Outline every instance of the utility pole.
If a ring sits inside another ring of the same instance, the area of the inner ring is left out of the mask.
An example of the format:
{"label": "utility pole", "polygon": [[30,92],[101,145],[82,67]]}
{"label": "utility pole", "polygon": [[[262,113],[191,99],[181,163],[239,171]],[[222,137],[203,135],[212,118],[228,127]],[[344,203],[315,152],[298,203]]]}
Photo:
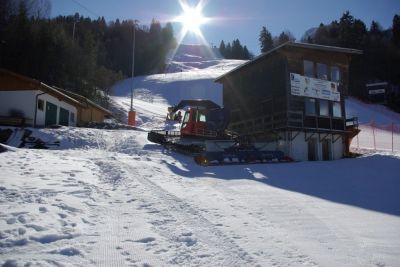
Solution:
{"label": "utility pole", "polygon": [[75,39],[75,34],[76,24],[79,20],[79,14],[77,13],[75,13],[74,18],[73,30],[72,37],[73,43]]}
{"label": "utility pole", "polygon": [[131,100],[130,111],[133,111],[133,90],[134,70],[135,52],[135,26],[136,22],[134,20],[133,25],[133,37],[132,54],[132,64],[131,81]]}
{"label": "utility pole", "polygon": [[133,23],[133,31],[132,58],[132,64],[131,83],[131,101],[130,110],[128,114],[128,124],[132,126],[135,126],[136,122],[136,113],[133,108],[133,95],[134,77],[134,70],[135,52],[135,36],[136,24],[136,20],[134,20]]}
{"label": "utility pole", "polygon": [[74,43],[74,39],[75,31],[76,21],[74,21],[73,28],[73,32],[72,37]]}

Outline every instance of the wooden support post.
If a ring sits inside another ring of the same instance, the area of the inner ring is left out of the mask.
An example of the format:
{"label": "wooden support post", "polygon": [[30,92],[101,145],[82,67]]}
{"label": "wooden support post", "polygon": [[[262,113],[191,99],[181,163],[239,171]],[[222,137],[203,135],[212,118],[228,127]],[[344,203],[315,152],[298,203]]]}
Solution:
{"label": "wooden support post", "polygon": [[394,151],[394,122],[392,122],[392,154]]}
{"label": "wooden support post", "polygon": [[374,149],[376,152],[376,145],[375,132],[375,128],[374,130],[375,125],[373,121],[372,124],[372,129],[373,135]]}

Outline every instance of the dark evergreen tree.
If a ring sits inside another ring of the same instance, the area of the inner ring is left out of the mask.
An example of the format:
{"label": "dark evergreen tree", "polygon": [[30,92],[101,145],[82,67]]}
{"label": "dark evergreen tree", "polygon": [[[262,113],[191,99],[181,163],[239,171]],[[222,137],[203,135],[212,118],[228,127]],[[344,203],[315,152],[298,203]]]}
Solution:
{"label": "dark evergreen tree", "polygon": [[329,32],[328,27],[321,23],[317,29],[315,33],[314,40],[315,43],[326,45],[330,43]]}
{"label": "dark evergreen tree", "polygon": [[398,47],[400,47],[400,16],[396,14],[393,18],[392,29],[392,39],[394,44]]}
{"label": "dark evergreen tree", "polygon": [[283,44],[289,41],[295,42],[295,39],[292,33],[288,31],[284,31],[278,36],[280,37],[275,38],[275,42],[274,40],[275,46],[278,46]]}
{"label": "dark evergreen tree", "polygon": [[225,58],[227,59],[231,59],[232,57],[232,48],[230,42],[228,42],[227,46],[226,44],[225,54]]}
{"label": "dark evergreen tree", "polygon": [[289,36],[284,32],[283,32],[279,35],[278,40],[278,45],[280,45],[289,41]]}
{"label": "dark evergreen tree", "polygon": [[244,46],[243,49],[243,59],[251,59],[252,57],[246,46]]}
{"label": "dark evergreen tree", "polygon": [[241,45],[239,40],[237,39],[232,41],[232,47],[231,58],[236,59],[242,59],[243,47]]}
{"label": "dark evergreen tree", "polygon": [[273,48],[273,41],[271,33],[267,30],[265,26],[263,26],[259,36],[259,40],[261,49],[261,53],[264,53]]}
{"label": "dark evergreen tree", "polygon": [[224,41],[222,40],[219,47],[219,51],[221,55],[225,58],[226,58],[226,49]]}
{"label": "dark evergreen tree", "polygon": [[379,24],[379,23],[373,20],[371,23],[370,29],[369,30],[369,34],[372,35],[377,36],[377,37],[382,35],[382,28]]}

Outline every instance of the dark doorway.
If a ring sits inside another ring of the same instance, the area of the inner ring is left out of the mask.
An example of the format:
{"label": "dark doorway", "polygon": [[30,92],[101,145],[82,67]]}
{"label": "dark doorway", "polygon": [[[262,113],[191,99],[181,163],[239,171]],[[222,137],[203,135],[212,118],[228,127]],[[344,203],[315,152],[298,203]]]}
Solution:
{"label": "dark doorway", "polygon": [[315,138],[310,138],[308,142],[308,160],[311,161],[316,161],[318,159],[317,154],[317,142]]}
{"label": "dark doorway", "polygon": [[45,126],[52,125],[58,124],[57,123],[57,106],[47,101],[46,100],[46,105],[45,122]]}
{"label": "dark doorway", "polygon": [[331,145],[330,140],[324,139],[322,142],[322,159],[325,160],[331,160]]}
{"label": "dark doorway", "polygon": [[61,125],[68,126],[69,124],[69,111],[65,109],[60,107],[60,111],[59,124]]}

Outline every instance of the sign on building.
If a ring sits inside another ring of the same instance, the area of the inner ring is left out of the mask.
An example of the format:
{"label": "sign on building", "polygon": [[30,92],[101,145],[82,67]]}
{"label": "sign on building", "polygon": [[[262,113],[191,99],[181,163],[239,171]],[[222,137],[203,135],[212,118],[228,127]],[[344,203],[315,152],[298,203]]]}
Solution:
{"label": "sign on building", "polygon": [[385,94],[385,89],[372,89],[374,90],[370,90],[367,92],[371,95],[381,94]]}
{"label": "sign on building", "polygon": [[327,100],[336,101],[340,101],[340,94],[338,91],[338,83],[330,81],[307,77],[294,73],[290,73],[290,77],[291,93],[292,95],[323,99]]}

